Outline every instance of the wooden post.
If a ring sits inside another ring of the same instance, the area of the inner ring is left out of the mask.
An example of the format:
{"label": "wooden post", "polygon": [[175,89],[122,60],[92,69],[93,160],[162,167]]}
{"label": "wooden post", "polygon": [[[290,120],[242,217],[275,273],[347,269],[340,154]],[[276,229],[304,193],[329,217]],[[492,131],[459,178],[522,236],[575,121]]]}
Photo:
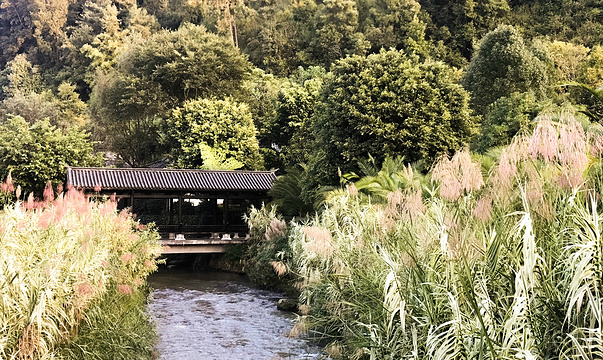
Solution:
{"label": "wooden post", "polygon": [[226,194],[224,198],[223,209],[223,225],[226,225],[228,228],[228,197]]}
{"label": "wooden post", "polygon": [[134,191],[132,191],[131,194],[130,202],[131,212],[133,214],[135,214],[134,205]]}
{"label": "wooden post", "polygon": [[173,197],[168,199],[168,210],[170,215],[169,220],[169,225],[173,225],[174,223],[174,209],[173,202],[174,198]]}
{"label": "wooden post", "polygon": [[181,192],[179,193],[178,204],[178,216],[179,232],[182,233],[182,205],[183,197]]}

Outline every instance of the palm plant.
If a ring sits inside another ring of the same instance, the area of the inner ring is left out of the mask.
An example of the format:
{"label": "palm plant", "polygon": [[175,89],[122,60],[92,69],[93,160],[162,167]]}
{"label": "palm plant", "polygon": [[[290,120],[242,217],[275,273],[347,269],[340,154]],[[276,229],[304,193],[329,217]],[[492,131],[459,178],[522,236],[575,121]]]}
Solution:
{"label": "palm plant", "polygon": [[286,216],[304,216],[313,211],[313,203],[304,198],[302,189],[302,185],[307,172],[307,167],[304,163],[292,168],[285,174],[280,176],[274,184],[269,194],[273,199],[273,204],[277,206],[282,214]]}
{"label": "palm plant", "polygon": [[419,191],[427,183],[426,178],[419,170],[421,163],[407,164],[403,157],[399,157],[393,158],[388,156],[384,160],[380,168],[376,165],[375,161],[370,155],[367,160],[358,162],[358,166],[362,177],[354,173],[346,174],[342,177],[348,181],[353,181],[354,187],[358,192],[367,196],[373,203],[387,203],[388,195],[399,190]]}

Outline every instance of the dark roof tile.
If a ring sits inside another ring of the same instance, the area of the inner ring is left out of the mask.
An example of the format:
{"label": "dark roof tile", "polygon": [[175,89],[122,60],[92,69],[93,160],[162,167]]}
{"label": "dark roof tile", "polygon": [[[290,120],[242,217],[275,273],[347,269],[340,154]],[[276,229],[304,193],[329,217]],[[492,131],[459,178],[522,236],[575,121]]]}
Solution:
{"label": "dark roof tile", "polygon": [[92,189],[97,185],[106,190],[170,190],[193,191],[269,191],[277,177],[273,171],[233,171],[186,169],[127,168],[99,168],[69,167],[67,171],[67,186],[83,189]]}

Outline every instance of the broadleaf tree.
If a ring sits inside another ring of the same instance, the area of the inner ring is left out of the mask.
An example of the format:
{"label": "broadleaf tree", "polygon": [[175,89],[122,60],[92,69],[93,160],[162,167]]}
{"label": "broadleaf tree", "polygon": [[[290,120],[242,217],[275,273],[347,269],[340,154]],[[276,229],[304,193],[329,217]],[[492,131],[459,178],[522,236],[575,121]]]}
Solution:
{"label": "broadleaf tree", "polygon": [[380,162],[387,156],[403,156],[410,162],[422,159],[431,162],[440,154],[449,154],[464,146],[474,132],[476,120],[469,108],[469,95],[456,81],[455,73],[443,63],[429,61],[417,63],[395,49],[364,57],[354,56],[336,62],[332,68],[332,77],[325,87],[320,103],[315,111],[313,122],[317,138],[309,163],[309,175],[320,183],[334,182],[338,167],[345,172],[353,168],[358,161],[367,158],[371,154]]}
{"label": "broadleaf tree", "polygon": [[171,146],[171,154],[174,166],[182,168],[202,168],[211,165],[206,163],[208,158],[207,152],[209,147],[213,153],[211,156],[218,159],[223,159],[223,163],[235,164],[240,163],[247,169],[259,169],[263,166],[256,135],[256,131],[248,105],[229,100],[196,99],[187,101],[180,107],[172,111],[171,116],[167,118],[165,131]]}
{"label": "broadleaf tree", "polygon": [[499,26],[499,27],[485,35],[471,61],[462,79],[463,86],[471,93],[471,104],[479,114],[484,114],[487,110],[488,106],[503,96],[508,96],[515,92],[532,92],[539,99],[544,98],[549,90],[549,66],[539,56],[538,52],[527,44],[519,32],[511,26]]}
{"label": "broadleaf tree", "polygon": [[17,116],[8,116],[5,123],[0,126],[0,177],[5,178],[10,172],[16,184],[20,185],[25,193],[31,191],[40,196],[48,180],[55,186],[64,182],[66,166],[101,166],[103,162],[102,155],[94,151],[94,143],[89,141],[89,134],[75,126],[65,130],[57,128],[44,120],[30,124],[21,117]]}
{"label": "broadleaf tree", "polygon": [[240,92],[244,81],[249,75],[251,67],[245,56],[240,53],[229,40],[210,33],[203,27],[190,24],[185,24],[175,31],[164,30],[156,33],[147,39],[141,38],[128,46],[118,59],[116,69],[98,73],[92,93],[91,106],[96,138],[104,142],[108,150],[117,152],[122,160],[129,165],[137,167],[146,166],[162,158],[164,150],[160,141],[159,125],[162,119],[168,116],[171,109],[178,107],[186,100],[201,97],[214,97],[233,96]]}

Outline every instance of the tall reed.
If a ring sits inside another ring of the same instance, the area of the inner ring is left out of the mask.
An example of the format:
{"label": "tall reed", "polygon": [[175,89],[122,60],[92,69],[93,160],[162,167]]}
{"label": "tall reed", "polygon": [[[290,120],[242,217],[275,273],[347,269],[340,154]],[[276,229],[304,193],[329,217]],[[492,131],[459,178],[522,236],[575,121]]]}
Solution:
{"label": "tall reed", "polygon": [[[26,201],[18,200],[0,213],[0,359],[43,359],[62,358],[71,342],[81,336],[87,336],[82,330],[93,331],[89,325],[93,323],[96,309],[104,307],[105,311],[121,311],[103,306],[117,299],[138,296],[144,289],[146,276],[156,269],[155,260],[160,252],[156,232],[141,225],[126,212],[117,212],[115,201],[111,200],[99,203],[93,202],[82,194],[72,189],[58,195],[55,200],[51,187],[47,187],[44,201],[35,201],[31,195]],[[90,353],[87,358],[107,358],[97,348],[97,353]]]}
{"label": "tall reed", "polygon": [[[350,186],[347,191],[333,193],[323,211],[306,224],[294,224],[288,233],[293,256],[286,267],[299,276],[300,300],[305,310],[299,326],[328,341],[334,357],[356,359],[551,359],[555,358],[590,359],[603,357],[601,320],[603,265],[603,244],[601,238],[601,162],[595,146],[602,139],[589,132],[569,113],[555,117],[540,116],[534,133],[520,135],[502,151],[496,163],[485,173],[478,159],[465,151],[438,163],[431,174],[432,185],[424,185],[417,198],[416,182],[398,181],[399,187],[383,195],[384,186],[379,186],[376,202]],[[359,184],[362,189],[372,188],[364,178]]]}

